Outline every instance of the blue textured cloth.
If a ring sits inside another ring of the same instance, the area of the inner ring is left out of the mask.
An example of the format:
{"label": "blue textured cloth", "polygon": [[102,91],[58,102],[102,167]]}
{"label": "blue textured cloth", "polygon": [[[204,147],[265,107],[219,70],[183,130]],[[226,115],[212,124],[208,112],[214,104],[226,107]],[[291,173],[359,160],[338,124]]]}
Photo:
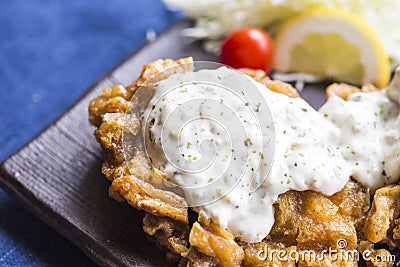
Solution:
{"label": "blue textured cloth", "polygon": [[[93,0],[89,1],[73,0],[1,0],[0,6],[0,162],[29,141],[77,99],[87,88],[130,53],[146,42],[146,30],[153,29],[158,33],[180,18],[179,14],[168,11],[159,0]],[[15,200],[0,189],[0,266],[95,266],[92,262],[76,247],[21,207]]]}

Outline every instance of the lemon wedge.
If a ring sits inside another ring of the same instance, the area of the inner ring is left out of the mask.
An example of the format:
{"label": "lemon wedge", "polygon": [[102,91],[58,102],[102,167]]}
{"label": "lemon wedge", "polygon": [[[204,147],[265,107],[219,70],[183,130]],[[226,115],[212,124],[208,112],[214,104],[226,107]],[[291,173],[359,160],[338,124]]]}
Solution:
{"label": "lemon wedge", "polygon": [[364,20],[350,13],[337,9],[330,9],[317,7],[288,19],[278,30],[276,36],[274,65],[275,71],[309,73],[322,78],[332,78],[336,80],[359,85],[369,82],[380,88],[386,86],[390,78],[390,66],[389,59],[376,33]]}

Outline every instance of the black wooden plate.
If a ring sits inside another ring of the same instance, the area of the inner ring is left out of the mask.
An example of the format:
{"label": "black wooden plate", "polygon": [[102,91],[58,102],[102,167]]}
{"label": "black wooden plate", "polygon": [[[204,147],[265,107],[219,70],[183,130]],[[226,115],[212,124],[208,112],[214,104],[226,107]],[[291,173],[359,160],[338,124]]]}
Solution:
{"label": "black wooden plate", "polygon": [[[205,54],[198,43],[189,44],[180,37],[181,29],[190,26],[188,22],[183,21],[176,24],[151,43],[147,44],[114,69],[97,83],[70,109],[32,141],[18,152],[2,163],[0,173],[0,186],[15,196],[31,211],[78,246],[92,259],[103,266],[166,266],[163,255],[147,240],[142,230],[142,213],[127,205],[116,202],[108,197],[108,189],[109,183],[100,172],[101,160],[100,148],[93,135],[94,128],[88,125],[87,105],[103,88],[116,84],[128,84],[139,75],[142,65],[159,58],[177,58],[191,56],[196,60],[216,60],[212,56]],[[306,87],[302,95],[317,108],[324,100],[324,91],[321,85]]]}

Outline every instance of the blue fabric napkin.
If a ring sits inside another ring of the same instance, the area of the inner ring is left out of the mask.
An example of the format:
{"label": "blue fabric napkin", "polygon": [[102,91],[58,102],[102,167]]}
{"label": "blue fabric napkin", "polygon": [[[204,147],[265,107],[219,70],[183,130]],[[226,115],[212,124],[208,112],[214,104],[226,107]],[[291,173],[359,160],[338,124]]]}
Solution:
{"label": "blue fabric napkin", "polygon": [[[2,161],[30,140],[69,106],[93,83],[133,51],[146,42],[146,30],[153,29],[158,34],[181,17],[179,13],[168,11],[160,0],[92,0],[88,1],[72,0],[15,0],[0,2],[0,159]],[[75,246],[21,207],[15,200],[0,189],[0,266],[91,266],[95,265]]]}

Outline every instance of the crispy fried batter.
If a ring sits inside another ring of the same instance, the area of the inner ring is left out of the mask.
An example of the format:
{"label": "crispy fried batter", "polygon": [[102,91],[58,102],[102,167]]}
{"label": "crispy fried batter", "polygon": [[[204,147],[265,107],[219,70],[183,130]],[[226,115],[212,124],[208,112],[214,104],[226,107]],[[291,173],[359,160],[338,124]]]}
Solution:
{"label": "crispy fried batter", "polygon": [[389,267],[393,266],[394,263],[392,259],[391,254],[388,250],[384,249],[375,249],[373,243],[364,240],[359,243],[358,250],[361,254],[364,259],[365,260],[368,267]]}
{"label": "crispy fried batter", "polygon": [[152,184],[144,182],[148,179],[155,178],[160,173],[152,169],[146,168],[146,164],[143,162],[143,158],[138,155],[133,159],[137,162],[132,161],[131,167],[134,167],[136,163],[139,167],[133,170],[133,176],[125,162],[125,158],[123,153],[124,149],[122,142],[122,132],[128,132],[131,134],[138,134],[140,126],[132,118],[126,119],[124,114],[114,113],[113,115],[107,114],[103,122],[95,133],[97,139],[103,148],[105,161],[102,168],[103,172],[112,183],[109,190],[110,196],[120,201],[127,200],[129,204],[138,209],[142,209],[153,214],[160,216],[166,216],[182,222],[187,222],[187,206],[184,200],[171,192],[167,192],[156,189]]}
{"label": "crispy fried batter", "polygon": [[128,109],[129,103],[133,95],[139,87],[148,82],[154,83],[158,81],[166,78],[174,73],[192,70],[193,66],[193,59],[190,57],[184,58],[175,61],[171,59],[159,60],[153,62],[143,67],[139,78],[126,87],[120,86],[114,86],[103,90],[99,97],[92,100],[89,105],[89,120],[92,125],[98,126],[101,124],[103,115],[107,113],[124,112]]}
{"label": "crispy fried batter", "polygon": [[272,240],[290,246],[297,245],[301,249],[308,249],[335,248],[337,240],[341,238],[345,238],[350,249],[355,249],[357,240],[355,228],[361,228],[363,215],[365,217],[369,207],[369,194],[365,188],[355,181],[350,180],[341,191],[330,197],[325,196],[322,194],[310,191],[300,192],[290,191],[281,195],[275,205],[275,223],[269,235]]}
{"label": "crispy fried batter", "polygon": [[109,113],[121,112],[125,112],[128,108],[130,99],[132,98],[133,92],[126,89],[125,87],[116,85],[110,88],[104,89],[100,95],[96,98],[91,101],[89,105],[89,119],[90,123],[96,126],[100,125],[102,121],[102,115]]}
{"label": "crispy fried batter", "polygon": [[390,186],[378,189],[375,193],[371,209],[366,220],[364,232],[366,238],[370,241],[376,243],[382,241],[393,247],[400,245],[398,238],[398,226],[396,222],[400,215],[400,185]]}
{"label": "crispy fried batter", "polygon": [[[262,267],[292,267],[296,266],[296,257],[292,257],[297,253],[297,248],[294,246],[287,247],[280,243],[265,242],[253,243],[249,243],[241,242],[241,246],[243,247],[245,253],[245,257],[242,263],[243,266]],[[278,255],[277,251],[284,251],[286,255]]]}
{"label": "crispy fried batter", "polygon": [[192,227],[189,237],[189,241],[192,246],[196,247],[199,251],[208,256],[210,256],[218,260],[218,265],[227,267],[232,266],[240,266],[242,261],[244,257],[244,253],[242,248],[234,241],[233,236],[229,238],[217,234],[225,231],[221,230],[217,230],[216,232],[211,231],[217,226],[215,226],[206,229],[201,225],[197,222],[195,222]]}
{"label": "crispy fried batter", "polygon": [[170,262],[178,262],[181,257],[180,255],[188,251],[189,243],[188,245],[189,226],[183,223],[179,223],[173,220],[168,218],[155,216],[147,212],[143,220],[143,228],[145,233],[154,240],[157,246],[162,250],[167,253],[167,257]]}
{"label": "crispy fried batter", "polygon": [[189,266],[190,267],[215,267],[219,266],[219,261],[214,257],[208,256],[200,252],[196,247],[192,246],[189,250],[188,252],[183,254],[184,258],[180,262],[179,266],[185,267]]}
{"label": "crispy fried batter", "polygon": [[[109,196],[118,200],[124,199],[132,206],[140,210],[144,210],[155,215],[168,217],[181,222],[187,222],[187,208],[183,205],[177,205],[174,203],[178,200],[176,195],[170,192],[157,192],[157,189],[148,185],[146,192],[142,184],[140,186],[132,175],[127,175],[121,178],[114,179],[109,189]],[[155,194],[149,193],[150,189],[156,193],[163,194],[163,199],[155,197]]]}
{"label": "crispy fried batter", "polygon": [[[302,192],[290,191],[280,195],[278,200],[275,204],[275,223],[269,235],[266,239],[270,242],[278,242],[283,245],[286,249],[290,248],[295,249],[298,255],[303,255],[304,251],[315,251],[317,257],[299,257],[298,266],[357,266],[357,262],[355,258],[343,258],[339,257],[331,259],[322,255],[322,250],[339,249],[337,245],[338,240],[343,239],[347,244],[344,253],[351,254],[353,250],[357,248],[357,228],[362,229],[362,223],[361,218],[365,217],[369,207],[369,192],[357,182],[350,180],[341,191],[329,197],[317,192],[307,191]],[[323,259],[322,262],[314,260],[316,259]],[[249,254],[247,252],[245,262]],[[286,266],[278,264],[274,266]]]}
{"label": "crispy fried batter", "polygon": [[365,83],[367,84],[363,84],[363,86],[361,88],[361,92],[372,92],[377,91],[382,89],[376,87],[371,83]]}
{"label": "crispy fried batter", "polygon": [[[161,173],[154,168],[145,164],[145,157],[137,153],[135,157],[130,161],[129,168],[126,164],[126,160],[124,156],[124,148],[122,142],[123,132],[134,136],[140,134],[140,122],[127,114],[120,113],[120,111],[126,111],[127,105],[122,99],[128,101],[135,89],[144,83],[146,79],[157,73],[169,68],[168,75],[172,74],[181,69],[186,70],[191,68],[192,60],[189,58],[177,62],[170,60],[159,60],[143,68],[141,77],[132,84],[129,89],[125,89],[121,86],[115,86],[110,89],[106,89],[102,92],[101,96],[92,101],[89,108],[89,112],[92,123],[97,124],[97,120],[101,119],[101,123],[95,133],[96,139],[101,145],[103,149],[105,161],[101,170],[112,183],[109,190],[110,196],[120,201],[127,200],[129,204],[138,209],[142,209],[158,216],[163,216],[171,218],[175,220],[187,223],[187,206],[184,200],[173,193],[159,190],[146,181],[150,179],[159,181],[163,179]],[[178,66],[182,63],[189,63],[181,67]],[[109,105],[104,103],[118,103],[115,105]],[[111,111],[119,111],[112,113],[105,113]],[[165,77],[166,73],[160,76]]]}
{"label": "crispy fried batter", "polygon": [[299,252],[300,255],[305,255],[300,257],[298,264],[299,267],[308,267],[306,266],[313,267],[323,266],[338,267],[350,267],[354,266],[354,267],[358,266],[357,255],[355,251],[346,250],[348,251],[338,250],[337,252],[329,255],[322,252],[318,253],[317,252],[315,256],[308,252],[310,251]]}
{"label": "crispy fried batter", "polygon": [[326,90],[326,95],[328,99],[332,94],[333,94],[340,97],[345,100],[347,100],[348,96],[356,92],[360,92],[361,90],[357,87],[344,83],[334,83],[330,85],[329,85]]}
{"label": "crispy fried batter", "polygon": [[361,89],[355,86],[350,85],[345,83],[331,83],[326,89],[326,95],[328,99],[332,94],[333,94],[338,96],[345,100],[352,94],[358,92],[373,92],[379,90],[381,90],[373,85],[374,84],[368,83],[364,84],[361,88]]}
{"label": "crispy fried batter", "polygon": [[301,250],[313,250],[318,251],[329,248],[336,249],[338,239],[345,239],[348,245],[348,249],[355,249],[357,245],[357,237],[353,221],[340,214],[339,209],[330,199],[320,193],[309,191],[300,192],[290,191],[281,195],[275,206],[275,223],[270,233],[270,239],[288,246],[296,245]]}
{"label": "crispy fried batter", "polygon": [[333,203],[339,207],[338,213],[347,218],[354,223],[355,228],[359,239],[363,237],[363,229],[365,220],[367,213],[370,208],[370,195],[369,191],[359,183],[351,179],[345,186],[342,190],[336,193],[329,198]]}
{"label": "crispy fried batter", "polygon": [[[89,104],[89,114],[90,122],[99,128],[95,131],[96,138],[103,148],[105,162],[103,163],[102,172],[112,183],[109,190],[110,196],[120,201],[126,201],[135,208],[145,210],[146,214],[143,221],[145,233],[155,241],[158,247],[164,250],[169,260],[182,266],[194,266],[198,267],[217,266],[358,266],[355,260],[332,260],[326,257],[322,261],[300,258],[296,260],[281,261],[277,258],[262,258],[261,250],[279,249],[283,251],[300,253],[308,249],[321,256],[322,251],[329,248],[333,249],[337,248],[337,240],[344,239],[347,243],[346,250],[352,250],[357,248],[357,243],[364,238],[363,233],[370,240],[375,242],[382,241],[392,245],[397,243],[400,237],[399,200],[399,186],[383,188],[376,192],[372,208],[368,215],[370,203],[368,190],[351,179],[341,191],[331,196],[326,196],[320,193],[310,191],[300,192],[290,191],[281,195],[274,205],[275,211],[275,223],[270,233],[263,242],[251,244],[239,240],[226,230],[199,214],[197,222],[190,226],[188,222],[188,215],[185,200],[173,193],[157,189],[158,185],[163,183],[165,175],[151,165],[145,156],[136,150],[132,159],[125,159],[122,136],[127,133],[133,137],[140,136],[141,121],[124,114],[130,106],[129,101],[140,86],[167,78],[171,74],[192,69],[194,63],[190,57],[176,61],[170,59],[158,60],[143,67],[140,77],[127,87],[116,86],[105,90]],[[263,71],[256,71],[248,69],[240,70],[274,91],[293,97],[299,97],[298,93],[290,84],[270,80]],[[361,90],[343,83],[329,86],[327,94],[334,92],[345,99],[352,93]],[[373,251],[372,242],[362,241],[357,249],[363,251],[369,249],[378,255],[386,255],[389,251],[382,249]],[[370,91],[375,89],[367,86],[361,91]],[[390,266],[377,264],[368,266]]]}
{"label": "crispy fried batter", "polygon": [[264,85],[271,90],[278,93],[284,94],[292,98],[296,98],[300,97],[299,93],[297,91],[291,84],[287,83],[277,80],[272,80],[268,77],[264,71],[245,68],[241,68],[240,71],[245,74],[251,77],[257,81]]}
{"label": "crispy fried batter", "polygon": [[302,203],[300,226],[299,229],[299,234],[297,238],[298,246],[301,249],[316,250],[332,248],[337,249],[337,241],[342,238],[346,240],[348,245],[347,248],[351,249],[355,249],[357,245],[357,241],[356,232],[353,223],[339,213],[339,208],[327,198],[321,194],[316,192],[306,191],[299,195]]}

